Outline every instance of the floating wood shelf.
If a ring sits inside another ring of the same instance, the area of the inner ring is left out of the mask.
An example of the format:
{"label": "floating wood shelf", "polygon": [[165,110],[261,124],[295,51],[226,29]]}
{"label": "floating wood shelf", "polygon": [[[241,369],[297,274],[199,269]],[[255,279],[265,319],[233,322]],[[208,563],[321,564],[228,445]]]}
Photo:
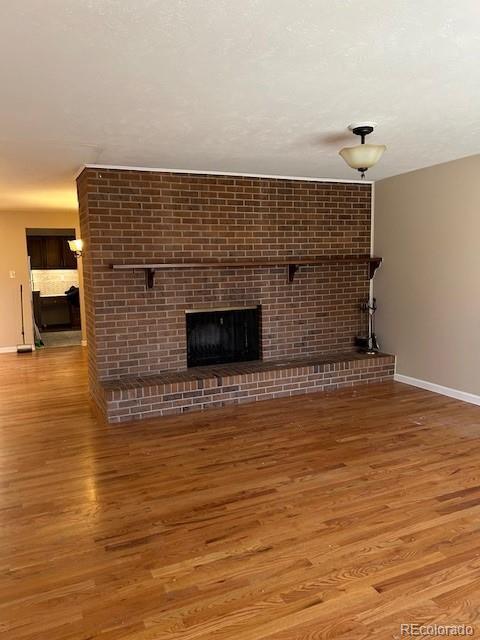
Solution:
{"label": "floating wood shelf", "polygon": [[292,283],[295,275],[300,266],[311,265],[346,264],[364,263],[369,265],[369,276],[371,280],[382,261],[382,257],[373,257],[366,255],[344,255],[340,256],[303,257],[299,258],[291,257],[266,260],[255,259],[228,260],[170,263],[121,264],[112,264],[111,269],[116,270],[144,270],[147,288],[153,288],[155,272],[160,270],[183,269],[200,269],[249,268],[266,267],[287,266],[288,282]]}

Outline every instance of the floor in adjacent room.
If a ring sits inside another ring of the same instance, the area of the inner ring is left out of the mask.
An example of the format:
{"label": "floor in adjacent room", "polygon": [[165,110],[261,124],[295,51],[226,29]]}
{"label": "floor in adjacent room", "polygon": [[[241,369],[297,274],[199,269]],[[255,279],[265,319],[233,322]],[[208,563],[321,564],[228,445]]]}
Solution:
{"label": "floor in adjacent room", "polygon": [[41,336],[45,347],[56,347],[77,346],[81,346],[81,330],[66,330],[64,331],[58,331],[42,332]]}
{"label": "floor in adjacent room", "polygon": [[2,640],[251,640],[382,639],[400,637],[400,624],[428,622],[451,624],[480,622],[480,408],[397,383],[277,400],[114,427],[98,424],[88,404],[85,349],[62,348],[21,355],[0,355],[0,525],[0,628]]}

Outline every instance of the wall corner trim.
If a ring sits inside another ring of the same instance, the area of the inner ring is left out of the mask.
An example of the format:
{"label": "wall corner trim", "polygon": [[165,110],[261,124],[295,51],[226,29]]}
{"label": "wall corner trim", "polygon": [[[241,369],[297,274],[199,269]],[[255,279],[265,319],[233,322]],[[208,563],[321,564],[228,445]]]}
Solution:
{"label": "wall corner trim", "polygon": [[87,340],[82,339],[81,342],[81,346],[83,347],[87,347]]}
{"label": "wall corner trim", "polygon": [[400,374],[394,373],[394,379],[395,381],[417,387],[442,395],[450,397],[472,404],[480,406],[480,396],[459,390],[440,385],[424,380],[418,379]]}

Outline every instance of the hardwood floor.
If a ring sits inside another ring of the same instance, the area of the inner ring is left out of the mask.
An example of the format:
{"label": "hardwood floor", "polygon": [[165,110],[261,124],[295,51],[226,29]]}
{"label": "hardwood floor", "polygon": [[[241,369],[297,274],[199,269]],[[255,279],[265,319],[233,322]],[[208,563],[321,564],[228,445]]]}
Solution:
{"label": "hardwood floor", "polygon": [[253,640],[380,639],[400,637],[400,623],[478,624],[480,608],[480,408],[393,382],[326,394],[317,394],[113,427],[98,425],[87,404],[85,349],[60,348],[30,355],[0,355],[1,530],[0,535],[0,628],[2,640]]}

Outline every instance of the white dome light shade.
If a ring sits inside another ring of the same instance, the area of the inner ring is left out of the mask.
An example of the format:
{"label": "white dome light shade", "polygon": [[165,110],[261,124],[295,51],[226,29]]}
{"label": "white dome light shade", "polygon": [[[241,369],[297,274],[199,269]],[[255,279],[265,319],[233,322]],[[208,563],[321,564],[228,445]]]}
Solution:
{"label": "white dome light shade", "polygon": [[346,147],[340,150],[339,154],[350,167],[354,169],[367,169],[373,167],[380,159],[386,149],[385,145],[362,144],[352,147]]}

